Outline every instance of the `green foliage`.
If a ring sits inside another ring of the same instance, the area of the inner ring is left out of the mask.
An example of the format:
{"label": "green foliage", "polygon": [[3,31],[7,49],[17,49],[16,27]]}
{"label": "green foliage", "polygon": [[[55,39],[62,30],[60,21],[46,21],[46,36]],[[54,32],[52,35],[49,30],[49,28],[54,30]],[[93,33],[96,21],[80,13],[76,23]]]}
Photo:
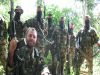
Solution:
{"label": "green foliage", "polygon": [[6,5],[9,1],[10,0],[0,0],[0,4]]}
{"label": "green foliage", "polygon": [[47,57],[44,58],[45,62],[46,65],[47,63],[47,65],[51,63],[52,59],[52,56],[50,50],[49,51],[49,52],[47,56]]}
{"label": "green foliage", "polygon": [[61,16],[62,15],[60,10],[57,6],[53,5],[49,6],[46,6],[46,16],[48,16],[48,13],[52,13],[53,19],[53,21],[54,25],[58,25],[60,23],[58,23]]}
{"label": "green foliage", "polygon": [[[68,19],[70,22],[71,24],[71,22],[75,24],[76,29],[78,29],[79,29],[81,25],[81,21],[79,21],[79,17],[80,18],[77,13],[76,13],[70,8],[63,8],[62,10],[57,7],[58,6],[52,5],[50,6],[46,6],[46,16],[48,16],[48,13],[52,13],[53,19],[53,24],[57,26],[59,25],[60,16],[61,18],[62,16],[65,17],[65,27],[67,27],[68,23]],[[77,31],[79,30],[75,30]]]}
{"label": "green foliage", "polygon": [[1,61],[0,64],[0,75],[3,75],[4,71],[2,64],[1,66]]}
{"label": "green foliage", "polygon": [[93,9],[94,5],[94,0],[86,0],[87,6],[88,9],[91,10]]}

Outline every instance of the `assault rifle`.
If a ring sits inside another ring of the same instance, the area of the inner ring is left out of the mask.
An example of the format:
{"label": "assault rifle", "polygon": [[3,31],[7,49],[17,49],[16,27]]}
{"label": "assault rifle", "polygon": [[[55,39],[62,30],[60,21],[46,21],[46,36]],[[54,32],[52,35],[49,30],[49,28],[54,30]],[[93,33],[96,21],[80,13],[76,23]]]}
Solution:
{"label": "assault rifle", "polygon": [[12,0],[10,0],[11,9],[9,13],[10,15],[10,21],[9,32],[10,36],[9,34],[10,40],[14,37],[16,36],[16,34],[15,24],[14,17],[14,1]]}

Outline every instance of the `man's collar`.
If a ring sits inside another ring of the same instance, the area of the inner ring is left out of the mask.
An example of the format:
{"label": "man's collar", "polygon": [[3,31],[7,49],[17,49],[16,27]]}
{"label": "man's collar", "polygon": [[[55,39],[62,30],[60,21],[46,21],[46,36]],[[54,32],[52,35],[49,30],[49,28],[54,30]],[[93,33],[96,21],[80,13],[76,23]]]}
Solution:
{"label": "man's collar", "polygon": [[26,38],[24,38],[24,42],[26,46],[27,45]]}

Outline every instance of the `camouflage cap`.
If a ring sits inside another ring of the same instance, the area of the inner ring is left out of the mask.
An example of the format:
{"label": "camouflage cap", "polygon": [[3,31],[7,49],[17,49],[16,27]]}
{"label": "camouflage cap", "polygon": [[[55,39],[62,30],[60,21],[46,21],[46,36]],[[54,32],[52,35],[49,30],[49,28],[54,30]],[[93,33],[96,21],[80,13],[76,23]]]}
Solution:
{"label": "camouflage cap", "polygon": [[16,12],[20,12],[22,15],[23,11],[23,8],[22,10],[21,6],[16,6],[15,11]]}

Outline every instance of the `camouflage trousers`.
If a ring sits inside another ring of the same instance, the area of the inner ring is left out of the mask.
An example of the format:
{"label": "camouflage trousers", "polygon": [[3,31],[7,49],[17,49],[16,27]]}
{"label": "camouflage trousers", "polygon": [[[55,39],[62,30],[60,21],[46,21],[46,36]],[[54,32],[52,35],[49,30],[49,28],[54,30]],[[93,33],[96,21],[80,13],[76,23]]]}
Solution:
{"label": "camouflage trousers", "polygon": [[71,47],[69,50],[69,57],[70,61],[69,59],[70,63],[70,67],[73,67],[74,65],[74,60],[73,62],[75,51],[75,47]]}
{"label": "camouflage trousers", "polygon": [[[59,65],[59,47],[57,45],[54,44],[53,45],[48,45],[46,50],[50,49],[51,55],[52,56],[52,61],[51,61],[51,73],[52,73],[52,75],[58,75],[58,65]],[[46,53],[50,51],[46,51]],[[47,54],[46,54],[47,55]]]}
{"label": "camouflage trousers", "polygon": [[0,40],[0,61],[3,66],[4,70],[5,70],[6,66],[6,60],[7,56],[6,45],[6,40],[4,39],[2,40]]}
{"label": "camouflage trousers", "polygon": [[[77,59],[75,65],[77,66],[75,68],[76,72],[75,70],[76,74],[77,75],[81,74],[80,73],[80,69],[85,59],[86,59],[87,63],[88,71],[88,75],[93,75],[93,50],[92,49],[94,48],[90,47],[88,48],[83,48],[79,51],[78,52]],[[82,50],[83,50],[83,51],[82,52]]]}
{"label": "camouflage trousers", "polygon": [[59,60],[58,70],[58,74],[56,75],[64,75],[64,67],[65,63],[66,59],[65,61],[66,55],[66,48],[64,47],[60,47]]}

